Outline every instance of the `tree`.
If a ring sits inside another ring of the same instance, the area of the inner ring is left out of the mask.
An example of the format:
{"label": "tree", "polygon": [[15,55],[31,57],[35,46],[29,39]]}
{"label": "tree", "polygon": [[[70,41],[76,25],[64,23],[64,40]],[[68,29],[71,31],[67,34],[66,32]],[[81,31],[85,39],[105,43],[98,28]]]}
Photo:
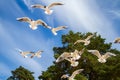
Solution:
{"label": "tree", "polygon": [[[119,51],[115,49],[111,49],[112,43],[105,43],[105,39],[100,36],[102,35],[97,35],[97,33],[89,33],[91,32],[85,33],[81,33],[79,32],[75,33],[71,31],[69,31],[69,33],[65,35],[62,35],[62,42],[63,46],[61,47],[55,47],[53,48],[54,54],[54,58],[56,59],[64,52],[72,52],[76,49],[79,50],[83,50],[81,49],[85,48],[85,50],[80,59],[79,60],[79,65],[76,67],[71,67],[69,62],[65,60],[58,63],[53,62],[53,65],[49,66],[47,70],[42,72],[42,75],[39,76],[39,79],[46,80],[62,80],[61,78],[62,75],[65,74],[71,75],[73,71],[77,70],[78,69],[83,68],[84,70],[83,72],[75,77],[76,80],[108,80],[120,80],[120,51]],[[109,51],[114,53],[118,55],[115,57],[108,58],[106,63],[100,63],[97,61],[97,57],[92,54],[91,54],[86,50],[95,50],[93,49],[99,50],[102,54]],[[83,43],[79,43],[75,45],[74,44],[75,41],[79,39],[83,39],[92,34],[94,34],[94,37],[91,38],[91,42],[88,46],[84,46]],[[65,79],[64,79],[63,80],[67,80]]]}
{"label": "tree", "polygon": [[13,71],[11,71],[12,75],[13,76],[11,76],[6,80],[35,80],[32,74],[34,74],[34,73],[28,70],[21,66],[20,67]]}

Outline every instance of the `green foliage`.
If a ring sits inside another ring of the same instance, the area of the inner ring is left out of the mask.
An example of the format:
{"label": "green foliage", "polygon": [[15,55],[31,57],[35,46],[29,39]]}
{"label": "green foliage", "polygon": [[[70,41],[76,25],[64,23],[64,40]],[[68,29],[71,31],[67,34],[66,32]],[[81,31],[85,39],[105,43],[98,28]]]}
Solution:
{"label": "green foliage", "polygon": [[11,71],[12,75],[13,76],[11,76],[6,80],[35,80],[32,74],[34,73],[32,72],[31,72],[23,67],[21,65],[20,67],[13,71]]}
{"label": "green foliage", "polygon": [[[61,77],[63,74],[67,74],[71,75],[73,71],[77,70],[78,69],[82,68],[85,70],[80,74],[78,74],[75,78],[75,80],[107,80],[120,80],[120,51],[119,51],[115,49],[111,49],[111,47],[112,43],[105,43],[105,39],[100,36],[102,35],[97,35],[97,33],[89,33],[91,32],[85,33],[81,33],[79,32],[75,33],[71,31],[69,31],[69,33],[65,35],[62,35],[62,42],[63,46],[61,47],[55,47],[53,48],[54,54],[54,58],[56,59],[64,52],[72,52],[76,49],[79,50],[83,50],[81,49],[85,48],[85,50],[80,59],[79,60],[79,65],[76,67],[71,67],[69,62],[65,60],[59,63],[52,62],[55,64],[51,66],[45,71],[41,73],[43,74],[39,76],[39,79],[46,80],[62,80]],[[112,57],[108,58],[106,63],[99,63],[97,59],[97,57],[92,54],[86,51],[89,50],[99,50],[102,54],[109,51],[114,53],[118,55],[116,57]],[[88,46],[84,46],[83,43],[79,43],[74,45],[74,42],[80,39],[83,39],[88,38],[86,37],[92,34],[94,34],[94,35],[91,39],[90,38],[91,42]],[[67,79],[62,79],[65,80]]]}

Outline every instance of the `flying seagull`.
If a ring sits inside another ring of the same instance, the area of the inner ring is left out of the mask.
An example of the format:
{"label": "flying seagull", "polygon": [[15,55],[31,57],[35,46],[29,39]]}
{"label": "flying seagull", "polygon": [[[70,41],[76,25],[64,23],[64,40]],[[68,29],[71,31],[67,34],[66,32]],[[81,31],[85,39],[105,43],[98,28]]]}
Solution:
{"label": "flying seagull", "polygon": [[71,57],[71,54],[67,52],[62,53],[58,58],[57,57],[56,63],[63,61],[63,60]]}
{"label": "flying seagull", "polygon": [[17,48],[15,49],[20,52],[21,55],[25,58],[29,57],[26,55],[30,54],[33,54],[33,52],[29,51],[23,51]]}
{"label": "flying seagull", "polygon": [[102,56],[98,50],[88,50],[88,52],[90,52],[98,57],[98,61],[101,63],[105,63],[107,58],[112,57],[110,56],[115,56],[117,55],[110,52],[107,52],[103,55]]}
{"label": "flying seagull", "polygon": [[84,48],[80,51],[79,51],[75,49],[75,51],[73,52],[71,52],[71,59],[72,57],[75,61],[76,60],[80,59],[82,54],[83,54],[85,48]]}
{"label": "flying seagull", "polygon": [[81,40],[77,40],[74,44],[74,45],[78,43],[83,42],[85,46],[86,45],[89,45],[90,43],[90,39],[95,35],[91,35],[86,38],[87,39]]}
{"label": "flying seagull", "polygon": [[116,38],[114,41],[114,43],[120,43],[120,38]]}
{"label": "flying seagull", "polygon": [[65,74],[60,77],[62,78],[68,78],[68,80],[74,80],[75,76],[83,71],[85,69],[77,69],[79,70],[75,70],[72,74],[73,75],[69,76]]}
{"label": "flying seagull", "polygon": [[41,57],[41,53],[44,51],[40,50],[38,52],[34,52],[31,57],[32,58],[36,56],[36,57],[40,58]]}
{"label": "flying seagull", "polygon": [[36,30],[38,27],[38,25],[41,25],[45,27],[46,28],[52,29],[51,28],[50,26],[49,26],[43,21],[39,19],[35,21],[36,20],[33,20],[28,17],[20,17],[22,18],[17,18],[18,21],[24,22],[28,22],[30,25],[29,26],[32,30]]}
{"label": "flying seagull", "polygon": [[57,31],[64,30],[62,29],[67,29],[67,27],[65,26],[58,26],[60,27],[52,28],[51,30],[54,35],[57,35]]}
{"label": "flying seagull", "polygon": [[51,10],[52,7],[60,5],[63,5],[63,3],[59,2],[55,2],[53,3],[49,4],[51,5],[45,6],[39,4],[31,5],[32,8],[40,8],[44,10],[46,15],[47,13],[48,15],[52,14],[53,10]]}

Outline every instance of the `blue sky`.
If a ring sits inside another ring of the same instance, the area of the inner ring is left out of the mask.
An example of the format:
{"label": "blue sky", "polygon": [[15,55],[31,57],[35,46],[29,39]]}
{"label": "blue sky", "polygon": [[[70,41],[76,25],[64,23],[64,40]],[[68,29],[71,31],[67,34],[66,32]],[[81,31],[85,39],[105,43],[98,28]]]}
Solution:
{"label": "blue sky", "polygon": [[[46,70],[48,66],[50,66],[51,65],[53,60],[54,60],[52,48],[55,46],[61,46],[61,36],[62,34],[66,34],[69,30],[73,30],[75,32],[98,32],[98,34],[101,34],[103,38],[106,38],[106,42],[112,42],[115,38],[120,36],[120,31],[119,33],[120,27],[120,0],[6,0],[0,0],[0,46],[1,44],[0,51],[0,80],[4,80],[11,75],[11,70],[14,70],[20,66],[20,65],[36,73],[33,75],[37,78],[41,73],[41,71]],[[34,31],[29,28],[27,23],[24,23],[16,21],[16,18],[21,17],[25,17],[25,16],[29,17],[35,20],[40,19],[44,20],[47,24],[53,27],[62,26],[64,26],[62,25],[68,26],[68,30],[60,31],[57,36],[54,36],[49,29],[47,29],[41,26],[36,30],[34,30]],[[64,5],[63,6],[59,6],[52,8],[54,11],[52,15],[48,15],[44,14],[44,11],[40,9],[32,9],[30,6],[33,4],[40,4],[47,5],[53,2],[59,2],[59,1],[64,3]],[[23,58],[15,49],[15,48],[19,48],[25,51],[36,51],[40,49],[45,51],[44,52],[41,58],[32,58],[34,59],[27,58]],[[113,44],[112,48],[115,48],[120,49],[118,44]]]}

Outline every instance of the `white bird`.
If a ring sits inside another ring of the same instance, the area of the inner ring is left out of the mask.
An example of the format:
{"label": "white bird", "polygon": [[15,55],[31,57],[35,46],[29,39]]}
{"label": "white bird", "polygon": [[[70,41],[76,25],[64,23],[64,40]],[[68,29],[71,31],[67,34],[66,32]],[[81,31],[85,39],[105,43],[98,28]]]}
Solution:
{"label": "white bird", "polygon": [[80,59],[82,54],[83,54],[84,50],[84,48],[80,51],[79,51],[75,49],[75,51],[73,52],[71,52],[71,57],[75,60],[76,60]]}
{"label": "white bird", "polygon": [[32,8],[40,8],[44,10],[46,15],[47,13],[48,15],[52,14],[53,10],[50,9],[53,7],[58,5],[62,5],[64,4],[59,2],[55,2],[53,3],[49,4],[51,5],[45,6],[39,4],[31,5]]}
{"label": "white bird", "polygon": [[40,58],[41,57],[41,53],[44,51],[40,50],[38,52],[34,52],[31,57],[32,58],[36,56],[36,57]]}
{"label": "white bird", "polygon": [[29,57],[26,55],[30,54],[33,54],[33,52],[29,51],[23,51],[17,48],[15,49],[20,52],[21,55],[25,58]]}
{"label": "white bird", "polygon": [[101,63],[105,63],[107,58],[112,57],[110,56],[115,56],[117,55],[110,52],[107,52],[103,55],[102,56],[98,50],[88,50],[88,52],[90,52],[98,57],[98,61]]}
{"label": "white bird", "polygon": [[81,40],[77,40],[74,44],[74,45],[78,43],[83,42],[85,46],[86,45],[89,45],[90,43],[90,39],[95,35],[91,35],[86,38],[87,39]]}
{"label": "white bird", "polygon": [[56,63],[63,61],[63,60],[71,57],[71,54],[67,52],[62,53],[58,58],[57,57]]}
{"label": "white bird", "polygon": [[120,38],[116,38],[114,41],[114,43],[120,43]]}
{"label": "white bird", "polygon": [[36,30],[38,27],[38,25],[41,25],[45,27],[46,28],[52,29],[51,28],[50,26],[49,26],[43,21],[39,19],[35,21],[36,20],[33,20],[28,17],[20,17],[22,18],[17,18],[18,21],[24,22],[28,22],[30,25],[29,26],[32,30]]}
{"label": "white bird", "polygon": [[58,26],[60,27],[52,28],[51,30],[54,35],[57,35],[57,31],[63,30],[68,28],[65,26]]}
{"label": "white bird", "polygon": [[75,70],[72,74],[73,75],[69,76],[65,74],[60,77],[62,78],[68,78],[68,80],[76,80],[74,79],[77,74],[81,73],[84,69],[77,69],[79,70]]}

